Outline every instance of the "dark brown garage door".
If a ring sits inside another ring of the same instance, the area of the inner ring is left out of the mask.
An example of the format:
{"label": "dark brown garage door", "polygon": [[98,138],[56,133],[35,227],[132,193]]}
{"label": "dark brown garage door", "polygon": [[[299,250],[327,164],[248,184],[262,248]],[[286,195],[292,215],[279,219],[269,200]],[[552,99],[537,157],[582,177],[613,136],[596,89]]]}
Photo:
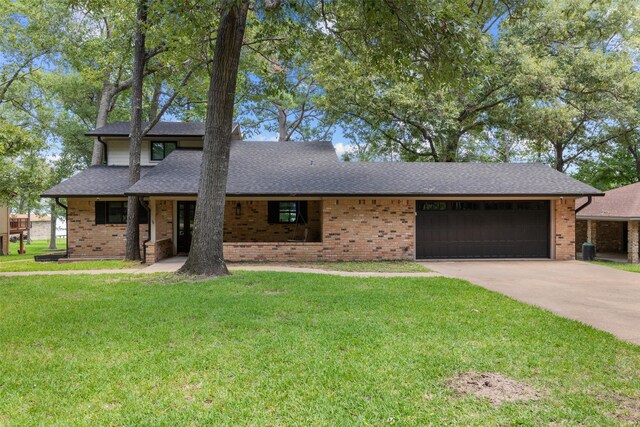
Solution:
{"label": "dark brown garage door", "polygon": [[470,258],[548,258],[550,254],[550,201],[417,201],[416,233],[417,259]]}

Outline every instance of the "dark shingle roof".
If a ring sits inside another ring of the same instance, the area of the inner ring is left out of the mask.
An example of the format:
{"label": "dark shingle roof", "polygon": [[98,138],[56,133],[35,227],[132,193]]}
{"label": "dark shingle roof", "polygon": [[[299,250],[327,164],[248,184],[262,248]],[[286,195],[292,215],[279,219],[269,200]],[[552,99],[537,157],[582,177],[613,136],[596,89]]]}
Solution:
{"label": "dark shingle roof", "polygon": [[[44,197],[68,197],[99,196],[103,197],[114,196],[123,196],[128,187],[128,172],[129,168],[124,166],[92,166],[87,169],[69,178],[43,193]],[[143,177],[154,167],[141,167],[141,176]]]}
{"label": "dark shingle roof", "polygon": [[[264,196],[330,196],[476,196],[487,197],[510,196],[567,196],[600,195],[600,191],[541,164],[451,163],[407,163],[397,162],[359,163],[339,162],[331,142],[237,142],[232,142],[227,195]],[[202,151],[188,150],[176,150],[150,171],[125,193],[140,195],[197,195]],[[93,167],[77,176],[85,185],[95,188],[92,181],[111,180],[106,176],[96,177]],[[70,189],[69,196],[76,195],[73,191],[80,191],[75,183],[66,187]],[[58,188],[66,182],[45,193],[61,195]],[[94,191],[82,189],[84,193]],[[114,167],[101,167],[108,170]]]}
{"label": "dark shingle roof", "polygon": [[[541,164],[431,163],[412,163],[392,162],[370,163],[345,163],[337,162],[331,143],[263,143],[237,142],[232,145],[227,192],[230,195],[355,195],[459,196],[466,195],[491,196],[572,196],[601,194],[598,190]],[[129,194],[196,194],[202,153],[197,151],[176,151],[161,163],[145,178],[130,188]]]}
{"label": "dark shingle roof", "polygon": [[[200,137],[204,136],[204,122],[158,122],[147,134],[148,137]],[[130,132],[130,122],[115,122],[104,126],[86,133],[87,136],[113,136],[127,137]],[[240,136],[239,124],[234,123],[233,128],[236,137]],[[143,129],[149,123],[144,122]]]}

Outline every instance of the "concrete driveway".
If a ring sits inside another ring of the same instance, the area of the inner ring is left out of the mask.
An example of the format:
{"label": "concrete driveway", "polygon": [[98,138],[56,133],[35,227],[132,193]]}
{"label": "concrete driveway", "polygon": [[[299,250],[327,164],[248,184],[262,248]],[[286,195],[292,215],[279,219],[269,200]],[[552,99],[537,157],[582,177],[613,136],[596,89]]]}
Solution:
{"label": "concrete driveway", "polygon": [[611,333],[624,340],[640,344],[640,274],[621,271],[608,267],[576,261],[460,261],[458,262],[424,262],[427,267],[446,276],[464,279],[491,290],[496,291],[520,301],[547,309],[558,315],[583,322],[594,327]]}

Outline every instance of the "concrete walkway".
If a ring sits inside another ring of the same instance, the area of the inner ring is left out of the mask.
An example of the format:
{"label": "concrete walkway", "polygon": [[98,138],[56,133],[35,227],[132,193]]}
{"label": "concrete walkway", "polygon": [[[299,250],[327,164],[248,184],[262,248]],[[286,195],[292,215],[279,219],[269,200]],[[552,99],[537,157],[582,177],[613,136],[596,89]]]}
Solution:
{"label": "concrete walkway", "polygon": [[[176,256],[158,262],[149,266],[144,266],[134,269],[85,270],[36,271],[30,272],[10,272],[0,273],[0,277],[5,276],[63,275],[69,275],[88,274],[92,275],[107,274],[139,274],[172,273],[178,271],[186,261],[186,257]],[[332,271],[313,268],[293,267],[282,265],[269,265],[271,264],[258,265],[228,264],[229,271],[265,271],[280,272],[324,274],[351,277],[437,277],[442,275],[436,272],[397,273],[391,272],[360,272]]]}
{"label": "concrete walkway", "polygon": [[640,344],[640,274],[622,271],[609,267],[576,261],[469,261],[467,262],[424,262],[425,266],[446,276],[464,279],[491,290],[496,291],[520,301],[547,309],[558,315],[583,322],[594,327],[611,333],[621,339]]}
{"label": "concrete walkway", "polygon": [[[233,264],[227,264],[230,271],[266,271],[277,272],[304,273],[325,274],[349,277],[437,277],[442,275],[434,272],[410,273],[372,272],[358,272],[332,271],[314,268],[294,267],[283,265],[262,264],[255,265]],[[140,273],[147,273],[176,272],[184,263],[187,257],[178,257],[180,256],[166,259],[152,265],[140,271]]]}

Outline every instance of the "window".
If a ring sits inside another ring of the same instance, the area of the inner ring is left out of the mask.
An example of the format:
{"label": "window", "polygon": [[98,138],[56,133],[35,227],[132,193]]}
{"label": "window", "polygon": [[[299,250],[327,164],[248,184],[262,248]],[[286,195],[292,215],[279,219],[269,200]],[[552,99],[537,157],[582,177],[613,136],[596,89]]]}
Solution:
{"label": "window", "polygon": [[268,204],[268,222],[274,224],[284,224],[307,223],[307,201],[270,201]]}
{"label": "window", "polygon": [[[127,220],[127,201],[97,201],[95,204],[95,224],[126,224]],[[139,211],[139,223],[144,224],[148,223],[148,211],[140,204]]]}
{"label": "window", "polygon": [[160,161],[162,160],[177,148],[177,142],[173,141],[171,142],[167,142],[151,141],[151,161]]}

